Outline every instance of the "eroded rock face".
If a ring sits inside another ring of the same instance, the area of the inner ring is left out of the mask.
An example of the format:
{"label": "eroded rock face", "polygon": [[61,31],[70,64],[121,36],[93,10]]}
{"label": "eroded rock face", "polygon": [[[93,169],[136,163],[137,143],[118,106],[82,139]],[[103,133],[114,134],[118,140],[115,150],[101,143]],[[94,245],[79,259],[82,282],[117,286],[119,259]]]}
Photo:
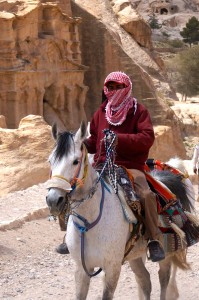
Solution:
{"label": "eroded rock face", "polygon": [[158,160],[166,161],[175,156],[182,158],[186,157],[186,153],[179,134],[174,132],[171,127],[167,126],[156,126],[154,127],[155,135],[155,141],[150,151],[149,158],[154,158]]}
{"label": "eroded rock face", "polygon": [[0,115],[0,127],[3,128],[7,128],[7,126],[5,118],[3,115]]}
{"label": "eroded rock face", "polygon": [[52,150],[54,143],[51,133],[51,128],[44,120],[41,116],[29,115],[21,120],[18,129],[4,129],[0,128],[0,167],[1,171],[0,176],[1,185],[0,194],[1,195],[14,191],[20,190],[45,181],[49,178],[50,168],[48,161],[48,158]]}
{"label": "eroded rock face", "polygon": [[192,103],[191,105],[184,103],[186,104],[178,103],[180,104],[175,104],[172,108],[176,115],[181,121],[181,129],[185,136],[189,136],[190,135],[194,136],[199,136],[199,125],[198,127],[199,121],[199,103]]}
{"label": "eroded rock face", "polygon": [[188,1],[180,0],[152,0],[154,1],[142,0],[139,1],[135,0],[130,0],[134,6],[136,2],[139,2],[137,6],[135,7],[140,11],[146,12],[150,14],[153,13],[161,15],[169,15],[182,12],[189,11],[197,11],[199,6],[199,4],[198,0],[186,0]]}
{"label": "eroded rock face", "polygon": [[[80,28],[80,32],[82,55],[82,62],[90,68],[85,74],[85,83],[89,88],[86,99],[86,113],[89,121],[101,102],[101,93],[105,78],[110,72],[119,70],[127,73],[133,82],[133,94],[139,102],[143,103],[150,111],[154,125],[160,124],[165,125],[169,121],[164,117],[168,114],[164,111],[164,105],[158,99],[160,95],[172,98],[174,94],[170,88],[162,72],[163,64],[152,51],[145,47],[141,47],[136,40],[128,32],[124,30],[119,22],[119,19],[114,12],[114,7],[117,3],[118,11],[122,11],[126,8],[131,7],[128,0],[123,2],[120,0],[116,1],[82,0],[77,0],[72,3],[72,9],[73,15],[81,16],[82,21]],[[158,88],[158,93],[155,92]]]}
{"label": "eroded rock face", "polygon": [[135,39],[140,46],[150,49],[148,50],[152,49],[151,32],[151,28],[137,12],[133,7],[130,1],[126,0],[113,0],[111,1],[113,10],[115,14],[118,18],[119,23],[126,31],[132,35],[133,39]]}
{"label": "eroded rock face", "polygon": [[[77,128],[81,119],[85,119],[84,105],[87,88],[83,83],[85,68],[81,63],[81,53],[80,49],[78,27],[81,19],[71,17],[71,9],[69,0],[64,0],[60,6],[52,3],[41,3],[38,1],[32,1],[31,4],[25,1],[7,2],[0,3],[0,9],[5,11],[0,12],[0,105],[0,113],[6,117],[8,128],[16,128],[22,118],[30,114],[40,115],[49,121],[48,112],[43,104],[48,103],[57,118],[70,129]],[[62,4],[65,9],[61,10]],[[69,117],[73,114],[73,118]]]}

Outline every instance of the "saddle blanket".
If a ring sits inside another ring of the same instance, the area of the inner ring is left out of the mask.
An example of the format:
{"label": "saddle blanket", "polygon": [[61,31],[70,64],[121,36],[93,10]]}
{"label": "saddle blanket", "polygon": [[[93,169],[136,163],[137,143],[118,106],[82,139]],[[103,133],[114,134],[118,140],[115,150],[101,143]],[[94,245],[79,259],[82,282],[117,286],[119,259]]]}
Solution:
{"label": "saddle blanket", "polygon": [[[162,233],[163,241],[162,241],[165,252],[167,253],[183,249],[191,246],[198,242],[199,242],[199,227],[190,220],[187,216],[181,205],[180,200],[176,199],[176,195],[171,192],[168,188],[159,181],[154,178],[148,173],[146,171],[145,175],[149,185],[154,193],[156,193],[157,207],[158,216],[159,228]],[[179,171],[172,168],[172,173],[179,175]],[[132,183],[133,178],[129,178]],[[129,173],[127,169],[127,173]]]}

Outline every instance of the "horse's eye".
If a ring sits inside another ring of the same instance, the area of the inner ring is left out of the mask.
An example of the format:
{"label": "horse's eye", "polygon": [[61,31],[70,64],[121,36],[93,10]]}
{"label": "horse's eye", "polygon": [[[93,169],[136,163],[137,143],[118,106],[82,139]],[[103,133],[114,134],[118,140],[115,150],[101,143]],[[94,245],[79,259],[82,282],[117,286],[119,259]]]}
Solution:
{"label": "horse's eye", "polygon": [[76,165],[80,162],[77,160],[78,159],[74,160],[73,165]]}

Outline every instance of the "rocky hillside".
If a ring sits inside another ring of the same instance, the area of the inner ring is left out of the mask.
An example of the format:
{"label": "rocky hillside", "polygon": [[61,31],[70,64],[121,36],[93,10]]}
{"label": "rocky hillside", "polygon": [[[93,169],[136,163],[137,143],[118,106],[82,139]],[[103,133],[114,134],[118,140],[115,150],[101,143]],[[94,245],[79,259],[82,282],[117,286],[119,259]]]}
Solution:
{"label": "rocky hillside", "polygon": [[146,105],[151,112],[153,121],[155,125],[161,124],[168,125],[168,115],[172,113],[169,108],[162,100],[162,98],[175,96],[168,84],[164,75],[162,62],[153,50],[151,38],[151,29],[144,20],[131,5],[130,1],[108,1],[96,0],[92,1],[84,0],[77,0],[72,2],[72,9],[73,15],[83,18],[80,28],[81,48],[83,64],[89,66],[89,70],[85,74],[85,83],[89,86],[88,97],[86,101],[86,109],[88,117],[92,115],[101,101],[101,92],[105,76],[111,71],[118,70],[122,70],[128,73],[133,82],[133,92],[135,97]]}
{"label": "rocky hillside", "polygon": [[199,19],[199,0],[160,0],[150,1],[144,0],[138,1],[130,0],[133,6],[146,21],[149,21],[150,16],[154,15],[158,22],[161,26],[159,30],[154,30],[154,39],[159,40],[166,36],[171,40],[174,39],[182,39],[180,32],[190,18],[194,16]]}

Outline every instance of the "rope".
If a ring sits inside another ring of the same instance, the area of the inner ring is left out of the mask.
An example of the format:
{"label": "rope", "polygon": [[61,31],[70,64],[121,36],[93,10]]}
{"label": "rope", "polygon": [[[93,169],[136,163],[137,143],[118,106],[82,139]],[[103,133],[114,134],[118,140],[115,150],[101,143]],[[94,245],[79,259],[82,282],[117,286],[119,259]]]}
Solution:
{"label": "rope", "polygon": [[83,222],[84,225],[83,226],[73,220],[73,223],[78,230],[80,231],[81,235],[81,259],[84,270],[89,277],[92,277],[97,275],[103,270],[100,268],[95,272],[90,274],[86,266],[85,259],[84,250],[85,246],[84,241],[85,233],[92,228],[97,225],[101,218],[103,209],[104,202],[105,188],[107,188],[103,180],[101,180],[101,186],[102,192],[100,204],[100,209],[99,214],[95,221],[91,223],[90,223],[82,216],[74,212],[73,213],[74,216]]}
{"label": "rope", "polygon": [[108,129],[104,129],[104,131],[103,131],[105,135],[104,139],[106,155],[106,159],[100,174],[98,180],[99,181],[102,177],[104,173],[105,170],[108,169],[108,174],[110,181],[111,184],[116,194],[118,193],[117,176],[117,170],[118,166],[114,163],[115,161],[115,150],[117,139],[116,134],[112,131]]}

